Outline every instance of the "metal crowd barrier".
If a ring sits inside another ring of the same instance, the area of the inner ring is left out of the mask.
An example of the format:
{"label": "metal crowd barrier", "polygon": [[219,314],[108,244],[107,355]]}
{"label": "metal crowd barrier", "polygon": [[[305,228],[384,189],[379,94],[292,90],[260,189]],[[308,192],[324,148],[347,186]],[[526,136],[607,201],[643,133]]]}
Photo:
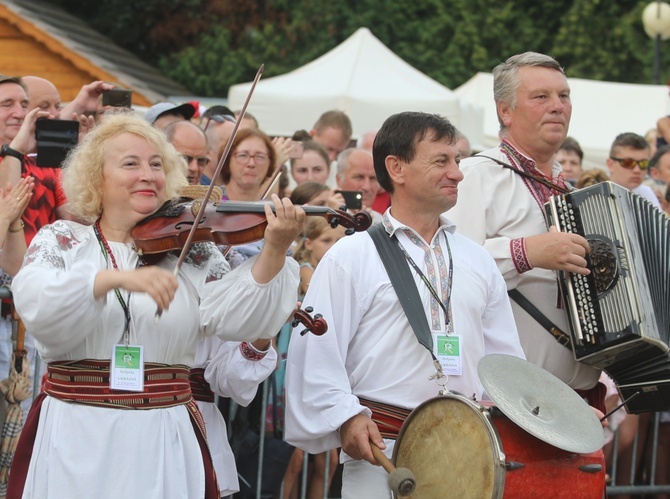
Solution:
{"label": "metal crowd barrier", "polygon": [[[651,495],[656,497],[660,494],[670,494],[670,484],[657,483],[658,472],[663,469],[666,473],[666,478],[670,478],[670,439],[664,438],[660,430],[662,425],[670,425],[670,422],[661,423],[661,413],[652,413],[647,415],[640,415],[637,427],[629,453],[630,461],[630,466],[620,467],[621,458],[619,446],[620,442],[619,429],[614,435],[611,461],[608,465],[610,479],[607,489],[608,495],[612,497],[622,495]],[[659,443],[664,444],[665,457],[659,454]],[[624,473],[628,474],[628,479],[619,476]],[[662,462],[665,468],[658,468]]]}
{"label": "metal crowd barrier", "polygon": [[[263,485],[262,481],[264,460],[264,443],[267,435],[265,421],[267,410],[270,390],[269,386],[270,380],[265,380],[261,385],[260,389],[261,395],[261,403],[259,427],[259,438],[258,469],[256,479],[255,499],[289,499],[283,496],[283,482],[279,494],[275,497],[262,492]],[[306,499],[308,486],[308,476],[309,454],[305,452],[304,454],[301,473],[299,480],[300,485],[298,499]],[[325,462],[324,476],[322,496],[323,499],[338,499],[340,496],[339,492],[334,495],[329,495],[329,488],[328,479],[331,470],[330,465],[330,460],[327,455]],[[238,408],[237,404],[231,400],[228,409],[228,413],[226,418],[230,437],[230,432],[232,428],[231,422],[235,419]],[[244,477],[237,475],[241,483],[244,481]],[[236,498],[240,495],[236,494],[231,497]]]}

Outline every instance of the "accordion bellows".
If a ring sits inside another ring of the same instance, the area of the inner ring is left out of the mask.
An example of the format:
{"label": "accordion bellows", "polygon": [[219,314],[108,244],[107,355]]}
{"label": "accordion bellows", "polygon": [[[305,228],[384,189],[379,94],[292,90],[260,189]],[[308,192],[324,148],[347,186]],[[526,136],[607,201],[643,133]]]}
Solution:
{"label": "accordion bellows", "polygon": [[670,219],[646,199],[611,182],[604,183],[550,198],[546,206],[548,223],[561,231],[579,234],[587,239],[591,250],[587,257],[590,275],[586,276],[559,272],[559,280],[570,321],[573,352],[577,360],[605,370],[614,380],[629,413],[670,410]]}

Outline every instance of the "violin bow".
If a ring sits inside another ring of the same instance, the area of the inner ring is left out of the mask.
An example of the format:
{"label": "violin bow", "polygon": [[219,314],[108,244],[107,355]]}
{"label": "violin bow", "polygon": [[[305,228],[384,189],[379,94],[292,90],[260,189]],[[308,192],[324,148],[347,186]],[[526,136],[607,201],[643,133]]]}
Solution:
{"label": "violin bow", "polygon": [[[230,153],[231,148],[239,129],[240,125],[243,120],[249,103],[256,86],[262,75],[264,68],[264,64],[261,64],[253,81],[252,85],[239,114],[231,134],[227,142],[223,153],[220,158],[210,184],[201,203],[201,205],[195,217],[193,224],[190,229],[185,243],[181,251],[173,272],[174,276],[177,276],[192,243],[197,229],[201,220],[212,192],[216,186],[215,181],[219,176],[226,160]],[[160,318],[160,312],[157,312],[156,319]]]}
{"label": "violin bow", "polygon": [[260,200],[265,200],[271,192],[279,180],[285,168],[285,164],[281,164],[276,170],[273,174],[273,176],[268,186],[262,195],[261,194]]}

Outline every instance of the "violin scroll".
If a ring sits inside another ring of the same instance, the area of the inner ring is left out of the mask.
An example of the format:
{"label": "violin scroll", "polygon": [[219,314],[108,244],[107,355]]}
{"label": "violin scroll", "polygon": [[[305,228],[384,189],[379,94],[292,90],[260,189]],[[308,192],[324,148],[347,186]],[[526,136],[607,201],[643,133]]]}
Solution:
{"label": "violin scroll", "polygon": [[307,307],[304,309],[299,309],[295,312],[293,320],[291,324],[294,328],[301,324],[305,326],[304,330],[300,332],[301,336],[306,334],[307,332],[311,332],[317,336],[321,336],[327,331],[328,327],[326,322],[323,318],[321,314],[316,314],[312,317],[310,314],[314,311],[312,307]]}
{"label": "violin scroll", "polygon": [[[367,211],[361,211],[353,215],[352,215],[343,210],[329,210],[329,212],[323,215],[328,219],[331,227],[336,228],[338,225],[346,228],[345,235],[351,235],[355,232],[361,232],[366,230],[372,225],[372,217]],[[312,207],[303,207],[309,216]]]}

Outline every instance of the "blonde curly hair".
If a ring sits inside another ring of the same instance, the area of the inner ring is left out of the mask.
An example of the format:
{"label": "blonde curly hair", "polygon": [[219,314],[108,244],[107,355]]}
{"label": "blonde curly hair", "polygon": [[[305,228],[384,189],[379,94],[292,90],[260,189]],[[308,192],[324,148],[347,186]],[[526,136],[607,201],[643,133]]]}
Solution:
{"label": "blonde curly hair", "polygon": [[163,202],[169,199],[178,198],[180,189],[187,184],[185,160],[167,140],[162,131],[154,127],[137,114],[124,112],[105,115],[104,120],[90,132],[78,146],[70,152],[63,165],[62,178],[63,191],[68,200],[68,210],[82,220],[91,223],[99,218],[102,213],[102,196],[104,179],[103,172],[106,150],[105,146],[106,142],[124,133],[130,133],[143,138],[157,150],[162,159],[166,181],[166,185]]}

